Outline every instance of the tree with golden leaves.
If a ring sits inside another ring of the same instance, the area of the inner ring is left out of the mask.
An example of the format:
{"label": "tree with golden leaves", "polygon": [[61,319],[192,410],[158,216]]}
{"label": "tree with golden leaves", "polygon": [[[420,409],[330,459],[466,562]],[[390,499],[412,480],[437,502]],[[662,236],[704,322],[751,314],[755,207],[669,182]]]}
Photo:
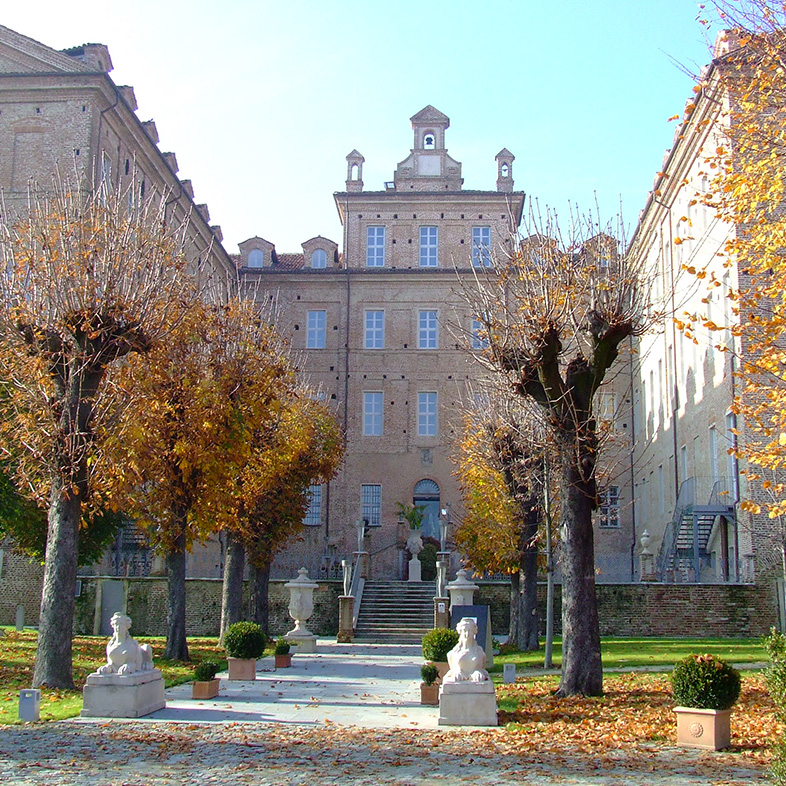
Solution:
{"label": "tree with golden leaves", "polygon": [[[725,287],[714,260],[703,269],[691,265],[686,270],[708,284],[706,302],[719,296],[730,300],[729,318],[726,322],[705,312],[678,315],[677,325],[691,335],[699,324],[719,338],[717,348],[733,354],[736,392],[733,408],[738,417],[738,439],[734,449],[738,457],[747,461],[748,499],[741,500],[741,508],[753,514],[767,513],[771,526],[754,523],[760,534],[777,545],[783,573],[786,577],[786,264],[783,251],[786,246],[786,5],[772,0],[717,1],[713,4],[727,30],[720,36],[711,69],[704,73],[695,88],[699,96],[722,104],[719,126],[721,143],[706,162],[715,175],[707,193],[696,195],[728,225],[728,240],[717,256],[724,270],[736,271],[737,287]],[[761,561],[767,562],[766,550],[758,549]],[[721,333],[734,336],[732,340],[720,337]]]}
{"label": "tree with golden leaves", "polygon": [[11,460],[19,485],[49,511],[38,645],[32,685],[72,689],[72,633],[80,530],[91,527],[91,516],[106,503],[105,456],[97,437],[98,430],[109,428],[117,414],[118,400],[108,396],[107,373],[123,359],[148,352],[169,336],[174,314],[188,291],[185,256],[182,252],[185,226],[166,224],[165,203],[149,200],[130,212],[125,197],[103,188],[95,192],[57,181],[49,192],[32,192],[29,211],[17,220],[0,222],[0,251],[4,273],[0,278],[0,382],[5,390],[0,400],[0,452]]}
{"label": "tree with golden leaves", "polygon": [[537,589],[539,544],[544,536],[545,466],[544,443],[535,426],[539,413],[534,411],[522,412],[519,401],[501,398],[497,395],[466,412],[456,458],[464,506],[466,513],[455,533],[456,545],[473,569],[479,572],[503,572],[511,576],[509,641],[524,652],[539,649],[539,626]]}
{"label": "tree with golden leaves", "polygon": [[294,389],[294,371],[287,349],[273,327],[261,317],[253,303],[232,298],[225,304],[200,301],[193,304],[178,324],[170,340],[125,365],[116,379],[117,387],[144,404],[133,411],[126,409],[121,439],[112,440],[114,464],[120,471],[113,476],[123,509],[148,531],[156,548],[166,554],[168,582],[166,657],[187,661],[185,575],[186,555],[195,543],[203,543],[211,534],[232,524],[242,502],[236,479],[253,460],[259,435],[276,428],[284,400]]}
{"label": "tree with golden leaves", "polygon": [[222,635],[228,626],[242,618],[242,583],[246,558],[250,566],[252,619],[268,630],[268,589],[271,564],[276,554],[302,531],[310,500],[310,486],[328,482],[334,477],[343,457],[343,434],[334,415],[325,403],[316,399],[307,388],[302,387],[282,400],[275,424],[254,441],[254,450],[249,460],[236,474],[239,504],[234,516],[226,525],[227,557],[225,566],[221,626]]}
{"label": "tree with golden leaves", "polygon": [[510,257],[495,259],[490,269],[477,271],[476,288],[466,290],[472,311],[483,324],[488,342],[487,367],[506,376],[511,392],[539,407],[547,427],[548,448],[559,458],[556,470],[560,488],[563,650],[562,673],[558,696],[602,694],[602,668],[595,582],[594,541],[592,515],[598,504],[597,470],[600,439],[594,407],[595,396],[613,372],[613,367],[628,338],[647,328],[639,269],[625,257],[611,231],[598,232],[598,221],[572,216],[571,231],[564,236],[553,213],[542,222],[531,219],[535,230]]}

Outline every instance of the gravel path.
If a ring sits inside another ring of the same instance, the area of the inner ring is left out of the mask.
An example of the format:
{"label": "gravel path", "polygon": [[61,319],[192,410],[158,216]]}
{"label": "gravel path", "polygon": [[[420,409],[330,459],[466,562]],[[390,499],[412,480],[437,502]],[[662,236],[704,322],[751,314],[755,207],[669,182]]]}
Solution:
{"label": "gravel path", "polygon": [[207,725],[137,722],[65,722],[0,728],[0,783],[7,786],[163,786],[227,784],[266,786],[320,786],[354,784],[402,786],[506,786],[510,784],[576,786],[739,786],[768,782],[764,771],[749,764],[741,753],[717,754],[651,745],[608,751],[600,757],[566,750],[527,750],[519,738],[503,729],[478,730],[370,729],[332,725],[319,728],[282,724],[216,723]]}

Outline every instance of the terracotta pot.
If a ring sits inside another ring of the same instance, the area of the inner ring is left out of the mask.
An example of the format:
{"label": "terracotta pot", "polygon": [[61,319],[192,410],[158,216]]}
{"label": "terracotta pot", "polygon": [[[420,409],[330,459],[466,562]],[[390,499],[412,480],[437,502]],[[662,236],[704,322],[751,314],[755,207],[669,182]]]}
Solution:
{"label": "terracotta pot", "polygon": [[712,750],[720,750],[730,746],[730,717],[732,709],[718,710],[675,707],[674,711],[677,716],[677,743],[681,745]]}
{"label": "terracotta pot", "polygon": [[217,677],[209,681],[195,681],[192,685],[192,699],[210,699],[218,697],[220,681]]}
{"label": "terracotta pot", "polygon": [[278,654],[274,655],[276,669],[282,668],[286,668],[291,667],[291,663],[292,657],[291,652],[286,654]]}
{"label": "terracotta pot", "polygon": [[438,672],[438,677],[436,683],[437,685],[441,684],[442,680],[449,670],[449,665],[446,661],[444,662],[426,661],[427,664],[433,665],[437,668]]}
{"label": "terracotta pot", "polygon": [[439,706],[439,686],[436,682],[431,685],[426,685],[423,681],[420,685],[421,697],[421,705]]}
{"label": "terracotta pot", "polygon": [[256,659],[244,659],[228,657],[228,680],[256,680]]}

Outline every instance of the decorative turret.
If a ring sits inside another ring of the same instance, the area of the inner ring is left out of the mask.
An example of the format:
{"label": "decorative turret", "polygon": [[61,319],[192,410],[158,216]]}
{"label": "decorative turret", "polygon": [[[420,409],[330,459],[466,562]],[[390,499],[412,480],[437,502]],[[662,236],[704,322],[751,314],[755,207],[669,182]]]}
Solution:
{"label": "decorative turret", "polygon": [[506,148],[504,148],[494,157],[498,164],[497,192],[512,193],[514,183],[512,175],[512,164],[516,157]]}
{"label": "decorative turret", "polygon": [[414,190],[419,191],[460,191],[463,183],[461,176],[461,164],[448,156],[445,144],[445,132],[450,124],[449,118],[430,104],[410,118],[414,134],[414,144],[408,158],[398,164],[394,178],[396,191]]}
{"label": "decorative turret", "polygon": [[356,149],[347,155],[346,159],[348,163],[347,173],[346,188],[347,192],[359,192],[363,190],[362,167],[365,160],[363,156]]}

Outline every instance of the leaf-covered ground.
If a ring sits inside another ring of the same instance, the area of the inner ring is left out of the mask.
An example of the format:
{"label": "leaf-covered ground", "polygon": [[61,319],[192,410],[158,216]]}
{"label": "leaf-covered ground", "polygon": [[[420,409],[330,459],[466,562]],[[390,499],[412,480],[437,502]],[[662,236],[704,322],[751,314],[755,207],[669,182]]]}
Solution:
{"label": "leaf-covered ground", "polygon": [[[500,723],[505,723],[518,749],[534,751],[542,748],[598,754],[641,746],[643,742],[666,746],[676,741],[676,720],[672,709],[674,705],[668,678],[663,675],[632,673],[604,676],[604,696],[599,698],[577,698],[557,699],[552,695],[557,686],[557,678],[546,678],[496,687],[500,706]],[[777,737],[780,727],[773,716],[774,706],[766,690],[762,674],[743,674],[742,693],[732,715],[732,747],[729,753],[720,755],[750,761],[761,767],[769,763],[771,746]]]}
{"label": "leaf-covered ground", "polygon": [[[37,633],[32,630],[17,631],[6,626],[0,639],[0,724],[18,723],[18,704],[19,690],[31,686],[37,641]],[[77,715],[82,707],[82,688],[88,674],[94,671],[105,662],[106,637],[75,636],[73,640],[73,673],[77,691],[42,689],[41,720],[56,720]],[[225,659],[225,653],[218,645],[217,638],[188,638],[189,652],[192,659],[191,663],[155,658],[155,665],[161,669],[167,687],[193,679],[193,668],[196,663],[205,659],[221,661]],[[165,640],[161,637],[139,637],[140,643],[152,643],[154,654],[163,650]]]}

